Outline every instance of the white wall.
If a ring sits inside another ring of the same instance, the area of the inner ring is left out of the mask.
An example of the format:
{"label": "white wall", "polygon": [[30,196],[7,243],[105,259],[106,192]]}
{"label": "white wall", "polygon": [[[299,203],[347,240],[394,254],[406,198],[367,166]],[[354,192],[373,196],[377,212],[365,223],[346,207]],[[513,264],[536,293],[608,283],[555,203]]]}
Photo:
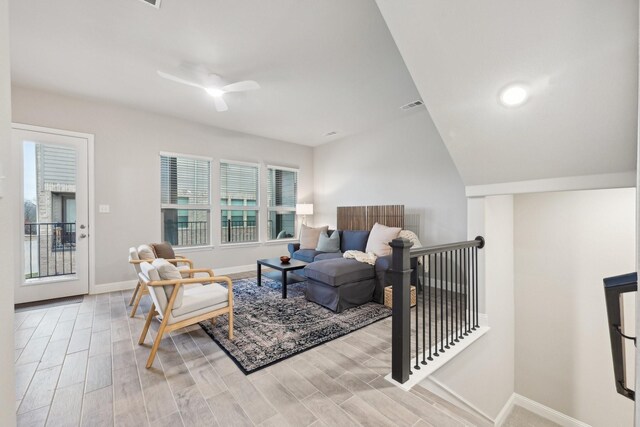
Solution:
{"label": "white wall", "polygon": [[515,387],[517,393],[593,426],[626,426],[633,424],[633,402],[617,394],[615,390],[602,278],[635,271],[635,189],[617,189],[519,195],[515,197],[515,298],[516,342]]}
{"label": "white wall", "polygon": [[316,147],[314,151],[314,225],[336,225],[336,206],[392,204],[404,204],[407,217],[407,228],[417,231],[423,244],[445,243],[464,240],[466,236],[466,200],[462,181],[427,111],[423,109],[416,112],[407,113],[407,117],[380,126],[367,132]]}
{"label": "white wall", "polygon": [[[479,292],[486,297],[485,302],[480,304],[480,311],[487,314],[491,330],[454,359],[437,371],[432,378],[446,387],[464,402],[471,405],[490,419],[494,420],[514,391],[514,293],[513,289],[514,275],[513,258],[514,254],[513,237],[513,195],[469,199],[468,204],[469,227],[468,238],[472,239],[477,235],[485,236],[486,247],[479,251],[478,261],[479,269]],[[433,383],[428,380],[421,384],[432,389]]]}
{"label": "white wall", "polygon": [[[3,286],[2,295],[0,299],[0,324],[2,328],[0,335],[0,425],[9,427],[15,425],[14,347],[14,333],[13,286]],[[11,142],[11,97],[9,55],[9,37],[8,0],[0,0],[0,154],[0,176],[10,176]],[[14,277],[14,271],[16,267],[14,229],[8,225],[16,223],[17,218],[15,210],[17,194],[15,182],[10,182],[0,179],[0,224],[4,225],[0,229],[0,268],[3,272],[3,277]]]}
{"label": "white wall", "polygon": [[[96,223],[91,231],[96,247],[96,284],[103,284],[131,280],[133,285],[134,274],[127,262],[128,248],[133,245],[159,241],[161,236],[160,195],[160,173],[159,152],[166,151],[206,156],[214,159],[212,189],[215,208],[218,170],[216,161],[221,159],[258,162],[264,165],[276,165],[300,168],[299,181],[299,196],[301,200],[312,200],[313,165],[311,148],[206,126],[116,105],[70,97],[19,87],[13,87],[13,122],[95,134],[95,204],[109,204],[112,211],[108,214],[96,213]],[[215,249],[186,253],[198,266],[217,268],[254,264],[256,259],[287,254],[286,244],[223,248],[216,244],[219,238],[219,213],[213,220]],[[266,190],[266,182],[262,182],[262,190]]]}

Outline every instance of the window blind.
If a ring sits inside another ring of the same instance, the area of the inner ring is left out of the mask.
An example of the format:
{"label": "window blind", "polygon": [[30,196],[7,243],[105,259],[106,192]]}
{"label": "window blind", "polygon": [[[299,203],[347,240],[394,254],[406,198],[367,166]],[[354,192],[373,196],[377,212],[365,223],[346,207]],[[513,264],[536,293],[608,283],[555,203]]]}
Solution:
{"label": "window blind", "polygon": [[202,159],[176,156],[161,155],[161,203],[164,205],[210,205],[210,161]]}
{"label": "window blind", "polygon": [[282,169],[270,166],[268,170],[268,207],[283,207],[295,209],[297,198],[298,172],[294,170]]}
{"label": "window blind", "polygon": [[258,206],[258,201],[259,169],[257,165],[250,165],[225,162],[221,162],[220,169],[220,201],[222,206]]}

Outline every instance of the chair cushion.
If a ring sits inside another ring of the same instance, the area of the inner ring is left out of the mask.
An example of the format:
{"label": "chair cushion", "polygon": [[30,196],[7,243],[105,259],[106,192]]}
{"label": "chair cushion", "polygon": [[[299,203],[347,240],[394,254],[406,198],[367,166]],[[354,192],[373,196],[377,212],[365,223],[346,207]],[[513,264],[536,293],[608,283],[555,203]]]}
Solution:
{"label": "chair cushion", "polygon": [[326,232],[322,232],[319,236],[318,243],[316,249],[317,251],[326,252],[340,252],[340,234],[335,232],[332,233],[330,237]]}
{"label": "chair cushion", "polygon": [[389,227],[375,222],[368,239],[365,252],[372,252],[379,256],[385,256],[390,255],[392,250],[389,244],[390,241],[397,238],[401,230],[401,227]]}
{"label": "chair cushion", "polygon": [[342,258],[343,256],[342,252],[330,252],[328,253],[320,253],[318,254],[314,257],[314,261],[318,261],[322,260],[331,259]]}
{"label": "chair cushion", "polygon": [[190,287],[185,289],[181,307],[172,309],[172,315],[175,317],[181,316],[211,307],[211,311],[215,310],[224,306],[228,306],[228,290],[223,286],[217,283],[213,283],[210,285],[202,285]]}
{"label": "chair cushion", "polygon": [[321,252],[317,251],[314,249],[301,249],[293,253],[293,258],[301,261],[308,262],[313,262],[316,255],[321,254]]}
{"label": "chair cushion", "polygon": [[150,245],[143,244],[138,247],[138,253],[139,259],[144,260],[153,260],[156,258],[155,253],[151,247]]}
{"label": "chair cushion", "polygon": [[319,260],[308,265],[303,269],[306,277],[331,286],[340,286],[349,283],[357,282],[363,280],[375,278],[375,271],[374,266],[351,259],[337,258],[333,259]]}
{"label": "chair cushion", "polygon": [[167,241],[162,243],[154,243],[150,245],[153,250],[155,254],[156,258],[175,259],[176,257],[175,253],[171,245]]}
{"label": "chair cushion", "polygon": [[314,249],[317,247],[320,233],[324,232],[326,233],[328,229],[328,226],[318,227],[317,228],[309,227],[303,224],[300,231],[300,249]]}
{"label": "chair cushion", "polygon": [[345,252],[349,250],[355,250],[365,252],[366,247],[369,236],[369,231],[363,230],[342,230],[341,247],[341,251]]}
{"label": "chair cushion", "polygon": [[190,273],[182,271],[185,270],[189,270],[190,265],[180,265],[182,266],[178,266],[177,268],[180,272],[182,278],[188,278],[190,277]]}
{"label": "chair cushion", "polygon": [[[157,270],[161,280],[179,280],[183,278],[178,268],[164,259],[158,258],[152,262],[153,267]],[[174,302],[173,309],[180,308],[183,303],[184,288],[181,286],[178,291],[178,293]],[[174,290],[174,286],[172,285],[163,286],[166,295],[167,301],[169,301]]]}

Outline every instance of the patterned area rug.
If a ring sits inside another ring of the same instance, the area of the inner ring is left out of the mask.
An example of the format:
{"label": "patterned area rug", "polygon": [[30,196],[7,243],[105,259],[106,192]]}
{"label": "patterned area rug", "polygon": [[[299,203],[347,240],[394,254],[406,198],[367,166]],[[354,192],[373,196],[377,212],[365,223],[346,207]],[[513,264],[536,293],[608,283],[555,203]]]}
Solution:
{"label": "patterned area rug", "polygon": [[281,288],[279,283],[263,276],[262,287],[258,287],[255,278],[234,281],[234,340],[228,340],[228,316],[219,316],[215,326],[208,321],[200,323],[201,328],[218,343],[235,362],[246,375],[274,363],[354,331],[391,315],[391,309],[372,302],[350,309],[338,314],[305,299],[304,294],[306,284],[302,282],[288,286],[288,299],[281,299]]}

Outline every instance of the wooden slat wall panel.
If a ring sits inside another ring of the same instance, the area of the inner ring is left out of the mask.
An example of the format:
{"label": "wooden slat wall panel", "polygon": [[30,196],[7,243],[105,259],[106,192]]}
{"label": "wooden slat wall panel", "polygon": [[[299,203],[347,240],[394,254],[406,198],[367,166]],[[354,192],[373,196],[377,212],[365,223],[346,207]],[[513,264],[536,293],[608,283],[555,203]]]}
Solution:
{"label": "wooden slat wall panel", "polygon": [[387,226],[404,228],[404,205],[376,205],[374,206],[350,206],[337,208],[337,228],[340,230],[371,230],[373,226],[376,222]]}

